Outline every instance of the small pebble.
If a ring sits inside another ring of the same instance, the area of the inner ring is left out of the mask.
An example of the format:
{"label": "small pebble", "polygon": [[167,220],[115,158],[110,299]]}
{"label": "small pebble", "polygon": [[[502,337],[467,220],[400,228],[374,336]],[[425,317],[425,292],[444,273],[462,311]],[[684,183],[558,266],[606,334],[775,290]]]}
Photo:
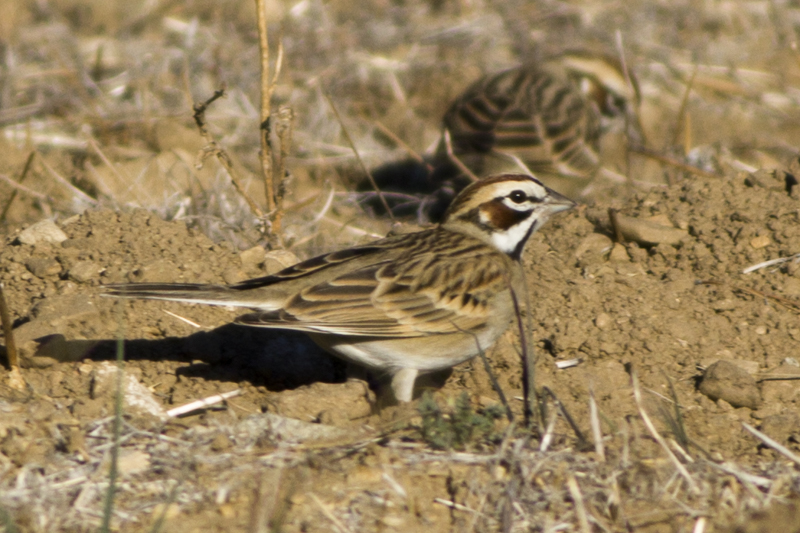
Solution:
{"label": "small pebble", "polygon": [[32,225],[24,230],[18,235],[17,240],[22,244],[32,245],[40,242],[59,243],[68,239],[67,235],[51,220],[43,220]]}
{"label": "small pebble", "polygon": [[612,318],[606,313],[601,313],[595,318],[594,322],[597,328],[601,330],[607,330],[611,326],[612,322]]}
{"label": "small pebble", "polygon": [[750,241],[751,246],[756,249],[764,248],[765,247],[772,243],[770,239],[767,235],[761,235],[754,238]]}

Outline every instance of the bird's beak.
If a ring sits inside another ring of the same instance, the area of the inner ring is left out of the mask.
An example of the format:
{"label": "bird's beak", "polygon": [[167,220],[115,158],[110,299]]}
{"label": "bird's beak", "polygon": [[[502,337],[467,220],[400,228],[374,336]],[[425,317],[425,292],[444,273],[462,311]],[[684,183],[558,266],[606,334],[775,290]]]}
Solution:
{"label": "bird's beak", "polygon": [[545,203],[548,207],[548,211],[553,214],[571,209],[576,207],[577,203],[552,189],[548,188],[547,187],[548,193]]}

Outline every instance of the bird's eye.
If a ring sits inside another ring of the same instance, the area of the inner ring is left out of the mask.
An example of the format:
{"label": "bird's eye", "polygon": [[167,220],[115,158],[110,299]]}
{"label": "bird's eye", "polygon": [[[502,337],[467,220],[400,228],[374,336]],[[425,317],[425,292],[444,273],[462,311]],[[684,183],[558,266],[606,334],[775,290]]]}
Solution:
{"label": "bird's eye", "polygon": [[527,198],[527,195],[521,190],[515,190],[510,193],[508,197],[515,203],[520,204],[524,202]]}

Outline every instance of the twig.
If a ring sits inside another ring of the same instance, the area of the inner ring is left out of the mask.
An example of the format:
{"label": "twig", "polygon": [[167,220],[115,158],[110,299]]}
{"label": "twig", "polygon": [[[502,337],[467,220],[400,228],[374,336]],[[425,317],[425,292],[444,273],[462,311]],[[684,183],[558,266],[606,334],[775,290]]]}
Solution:
{"label": "twig", "polygon": [[684,478],[694,493],[699,493],[698,487],[683,464],[677,458],[672,452],[666,442],[656,429],[646,412],[642,401],[637,372],[634,370],[631,374],[634,398],[641,417],[644,423],[651,435],[663,449],[678,471]]}
{"label": "twig", "polygon": [[2,175],[2,178],[15,188],[5,205],[0,216],[0,221],[5,220],[8,212],[20,189],[30,194],[37,195],[40,200],[48,198],[46,196],[21,186],[21,184],[26,178],[31,168],[36,153],[35,151],[31,151],[26,160],[25,164],[18,180],[15,182]]}
{"label": "twig", "polygon": [[743,427],[766,445],[792,461],[798,465],[800,465],[800,457],[787,448],[745,422],[742,422]]}
{"label": "twig", "polygon": [[186,318],[169,311],[165,309],[162,309],[163,312],[175,318],[184,322],[189,325],[198,329],[203,329],[203,326],[197,323]]}
{"label": "twig", "polygon": [[573,501],[575,510],[580,526],[581,531],[584,533],[591,533],[591,528],[588,519],[585,503],[576,479],[574,475],[570,473],[567,482],[568,490]]}
{"label": "twig", "polygon": [[212,396],[194,401],[169,410],[165,413],[169,417],[175,417],[200,409],[210,407],[231,398],[241,395],[243,391],[240,389],[236,389],[236,390]]}
{"label": "twig", "polygon": [[245,200],[248,204],[252,212],[259,218],[263,218],[263,213],[260,209],[245,191],[236,173],[233,168],[233,163],[225,150],[221,148],[211,135],[208,130],[205,120],[205,113],[211,103],[224,96],[225,92],[224,86],[217,90],[205,102],[193,104],[193,117],[202,137],[206,140],[206,146],[202,149],[198,155],[198,160],[197,168],[202,168],[203,162],[212,155],[216,156],[219,161],[225,169],[238,192]]}
{"label": "twig", "polygon": [[800,253],[791,256],[774,259],[766,261],[753,265],[742,270],[742,274],[748,274],[757,270],[771,266],[779,264],[792,260],[796,260],[800,259]]}
{"label": "twig", "polygon": [[672,166],[680,170],[694,174],[704,178],[717,179],[721,178],[719,175],[712,173],[682,162],[651,149],[643,146],[631,146],[630,150],[633,152],[655,160],[667,165]]}
{"label": "twig", "polygon": [[331,107],[339,123],[346,140],[354,153],[357,160],[362,169],[365,173],[373,188],[376,191],[383,206],[393,223],[395,220],[394,215],[380,189],[375,181],[373,176],[364,163],[337,109],[329,95],[325,92],[322,93]]}

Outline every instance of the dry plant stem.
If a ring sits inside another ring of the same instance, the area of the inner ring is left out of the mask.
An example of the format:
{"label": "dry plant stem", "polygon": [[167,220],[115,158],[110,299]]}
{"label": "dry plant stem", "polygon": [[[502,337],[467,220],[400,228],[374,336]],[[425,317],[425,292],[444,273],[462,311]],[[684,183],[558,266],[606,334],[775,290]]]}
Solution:
{"label": "dry plant stem", "polygon": [[534,417],[535,407],[538,403],[535,385],[535,360],[532,353],[529,353],[528,346],[526,329],[523,323],[519,302],[516,293],[511,285],[509,279],[509,289],[512,297],[519,334],[522,355],[523,371],[524,417],[524,423],[529,429],[535,421]]}
{"label": "dry plant stem", "polygon": [[284,213],[284,201],[289,179],[286,167],[286,161],[289,155],[291,148],[294,114],[291,108],[285,107],[281,107],[278,112],[279,119],[278,121],[277,132],[280,143],[280,151],[278,161],[278,169],[277,174],[279,177],[278,187],[275,196],[276,206],[273,217],[273,232],[278,233],[280,232],[282,218]]}
{"label": "dry plant stem", "polygon": [[[475,340],[478,351],[486,372],[489,377],[491,383],[501,402],[505,409],[507,418],[510,423],[514,423],[514,416],[506,397],[496,378],[487,358],[485,352],[480,345],[477,335],[471,333]],[[459,328],[459,330],[464,331]]]}
{"label": "dry plant stem", "polygon": [[4,335],[8,363],[11,370],[19,367],[19,361],[14,339],[10,317],[3,290],[3,284],[0,282],[0,319],[2,322],[3,335]]}
{"label": "dry plant stem", "polygon": [[800,303],[777,295],[760,291],[755,289],[747,288],[738,288],[734,287],[732,290],[775,301],[777,303],[793,311],[800,312]]}
{"label": "dry plant stem", "polygon": [[194,401],[169,410],[165,413],[169,417],[175,417],[200,409],[213,406],[226,400],[243,394],[241,389],[236,389],[236,390],[212,396]]}
{"label": "dry plant stem", "polygon": [[795,463],[795,464],[800,465],[800,457],[787,448],[753,427],[746,423],[742,422],[742,426],[749,432],[768,446]]}
{"label": "dry plant stem", "polygon": [[554,402],[559,412],[564,418],[570,426],[579,441],[578,445],[581,449],[585,447],[587,441],[583,433],[578,426],[563,404],[549,387],[542,387],[543,392],[550,396]]}
{"label": "dry plant stem", "polygon": [[322,92],[331,107],[341,127],[346,140],[352,149],[359,164],[369,180],[373,188],[377,193],[384,208],[393,222],[395,221],[393,214],[385,198],[371,174],[361,158],[359,153],[337,109],[329,95],[325,92]]}
{"label": "dry plant stem", "polygon": [[692,533],[704,533],[705,529],[706,522],[706,518],[705,517],[701,517],[697,519],[697,520],[692,531]]}
{"label": "dry plant stem", "polygon": [[[731,288],[734,292],[738,292],[774,301],[776,303],[783,306],[788,309],[796,312],[800,312],[800,302],[782,297],[771,293],[767,293],[751,288],[744,288],[732,286]],[[703,285],[717,285],[724,286],[724,283],[714,280],[704,280],[696,282],[696,284]]]}
{"label": "dry plant stem", "polygon": [[388,137],[400,147],[405,150],[410,157],[420,163],[424,163],[423,157],[421,156],[399,137],[380,121],[376,120],[374,124],[382,133]]}
{"label": "dry plant stem", "polygon": [[199,166],[202,166],[203,161],[211,155],[215,155],[227,172],[239,194],[243,197],[248,204],[252,212],[259,218],[263,217],[263,213],[245,191],[237,175],[234,170],[229,156],[218,144],[209,133],[205,120],[205,112],[211,103],[224,96],[226,88],[222,87],[214,92],[212,96],[203,103],[193,105],[193,117],[202,137],[206,140],[206,145],[201,151],[199,159],[200,161]]}
{"label": "dry plant stem", "polygon": [[[16,182],[19,186],[25,180],[31,168],[36,153],[35,151],[31,151],[27,158],[24,166],[19,178]],[[9,209],[11,206],[17,195],[19,190],[15,186],[15,190],[11,194],[2,211],[0,214],[0,221],[5,220]],[[47,196],[41,195],[45,198]]]}
{"label": "dry plant stem", "polygon": [[580,527],[581,533],[591,533],[592,531],[589,522],[584,500],[576,479],[574,475],[570,474],[567,481],[567,485],[571,496]]}
{"label": "dry plant stem", "polygon": [[261,95],[260,134],[261,151],[260,155],[263,177],[265,181],[265,191],[267,198],[267,211],[272,213],[276,208],[274,179],[272,165],[272,154],[270,138],[270,121],[272,86],[270,82],[268,31],[268,25],[265,0],[256,0],[257,20],[261,65]]}
{"label": "dry plant stem", "polygon": [[[3,174],[0,174],[0,179],[13,188],[12,199],[14,198],[17,192],[21,192],[32,197],[44,202],[51,202],[51,199],[47,195],[40,193],[22,185]],[[11,205],[10,200],[7,206]],[[4,220],[1,217],[0,220]]]}
{"label": "dry plant stem", "polygon": [[685,479],[691,490],[695,494],[699,493],[699,489],[687,470],[672,452],[664,439],[658,432],[644,409],[638,378],[635,369],[631,374],[634,398],[641,417],[644,423],[651,435],[659,444],[676,467],[681,476]]}
{"label": "dry plant stem", "polygon": [[633,152],[655,160],[683,171],[702,177],[712,179],[720,179],[721,177],[714,173],[708,172],[670,157],[657,152],[649,148],[642,146],[632,146],[631,151]]}
{"label": "dry plant stem", "polygon": [[42,156],[39,159],[46,170],[50,173],[53,178],[74,194],[93,205],[96,204],[96,200],[91,197],[73,185],[48,164]]}
{"label": "dry plant stem", "polygon": [[336,530],[340,533],[350,533],[350,530],[336,518],[333,514],[322,502],[317,495],[312,492],[308,492],[314,502],[320,509],[323,514],[332,522]]}
{"label": "dry plant stem", "polygon": [[[279,234],[283,212],[282,208],[285,191],[285,175],[284,160],[288,152],[290,141],[285,137],[279,134],[281,145],[281,150],[278,168],[278,183],[276,183],[275,172],[273,166],[273,150],[271,138],[271,101],[281,69],[283,58],[283,45],[279,42],[274,73],[270,76],[268,32],[268,25],[266,5],[266,0],[256,0],[257,19],[261,65],[261,84],[260,143],[261,147],[260,156],[267,200],[267,210],[272,222],[271,232],[274,236]],[[287,136],[291,138],[291,127]]]}
{"label": "dry plant stem", "polygon": [[469,177],[473,181],[478,181],[479,179],[454,153],[452,149],[451,138],[449,130],[445,129],[443,133],[443,137],[445,142],[446,152],[450,161],[465,175]]}
{"label": "dry plant stem", "polygon": [[605,462],[605,450],[604,448],[602,431],[599,419],[598,410],[593,390],[590,390],[590,420],[597,458],[600,463]]}
{"label": "dry plant stem", "polygon": [[800,259],[800,254],[796,254],[787,257],[783,257],[766,261],[753,265],[742,270],[742,274],[747,274],[757,270],[786,262],[792,260],[796,260]]}
{"label": "dry plant stem", "polygon": [[270,531],[269,526],[270,519],[275,515],[277,505],[279,489],[282,479],[283,469],[279,467],[278,471],[264,479],[264,472],[258,478],[258,483],[251,511],[250,523],[248,529],[248,533],[266,533]]}
{"label": "dry plant stem", "polygon": [[[671,144],[672,147],[677,144],[681,130],[684,125],[684,121],[688,118],[686,112],[689,97],[694,84],[694,81],[698,71],[698,65],[695,64],[691,75],[686,86],[681,102],[677,116],[677,120]],[[690,133],[687,129],[687,137],[690,138]],[[689,142],[687,139],[686,143],[688,146]]]}
{"label": "dry plant stem", "polygon": [[[617,29],[615,33],[615,42],[619,59],[625,79],[626,84],[631,93],[635,93],[634,87],[626,59],[621,30]],[[630,170],[631,166],[630,134],[631,130],[631,117],[626,114],[625,119],[625,141],[626,145],[625,150],[625,175],[627,178],[626,182],[630,193],[633,186],[633,181]],[[636,110],[634,127],[638,137],[644,140],[644,133],[638,118],[638,109]]]}
{"label": "dry plant stem", "polygon": [[114,174],[120,181],[120,183],[130,183],[133,181],[128,177],[123,176],[117,168],[109,159],[101,149],[94,138],[90,136],[87,136],[87,142],[92,148],[101,160]]}

